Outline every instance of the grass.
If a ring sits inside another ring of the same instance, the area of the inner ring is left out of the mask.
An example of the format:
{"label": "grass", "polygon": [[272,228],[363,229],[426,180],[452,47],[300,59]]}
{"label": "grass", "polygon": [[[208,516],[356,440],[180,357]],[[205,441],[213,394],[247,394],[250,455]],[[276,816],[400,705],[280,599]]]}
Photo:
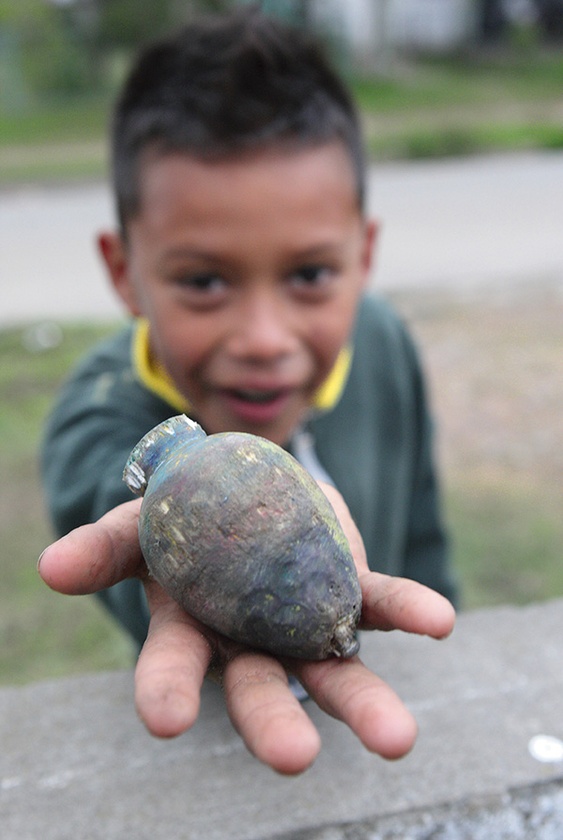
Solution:
{"label": "grass", "polygon": [[556,488],[546,485],[524,486],[512,481],[509,476],[502,476],[493,481],[457,478],[449,478],[447,501],[447,517],[454,542],[455,561],[463,582],[463,601],[465,609],[509,603],[520,605],[563,595],[563,569],[560,562],[560,547],[563,543],[563,527],[560,520],[560,509],[556,502]]}
{"label": "grass", "polygon": [[27,106],[6,110],[0,123],[0,146],[32,146],[36,144],[61,144],[89,141],[94,137],[102,138],[107,123],[111,101],[109,96],[101,97],[62,98],[47,99],[42,102],[31,103]]}
{"label": "grass", "polygon": [[424,58],[413,61],[397,61],[385,77],[357,79],[353,84],[355,94],[361,108],[367,111],[390,112],[422,107],[427,109],[460,105],[482,106],[507,102],[531,102],[539,99],[554,100],[559,99],[563,80],[563,52],[557,51],[538,51],[529,52],[511,51],[484,56],[477,54],[446,58]]}
{"label": "grass", "polygon": [[[554,288],[534,288],[533,293],[461,300],[447,294],[413,293],[397,295],[394,301],[409,322],[423,353],[440,430],[438,455],[444,479],[444,499],[455,561],[462,583],[466,608],[535,601],[563,595],[563,567],[561,563],[563,524],[560,513],[560,481],[563,446],[561,424],[563,367],[562,300]],[[0,513],[0,683],[11,684],[74,673],[129,666],[132,661],[129,645],[93,597],[64,597],[48,590],[35,571],[36,557],[51,539],[39,483],[37,456],[42,426],[53,395],[65,374],[84,351],[115,326],[63,325],[61,343],[43,352],[31,352],[25,329],[0,330],[0,398],[4,407],[0,422],[0,469],[5,478]]]}
{"label": "grass", "polygon": [[404,159],[415,159],[458,156],[507,151],[521,151],[533,149],[563,149],[563,125],[555,124],[537,124],[533,122],[513,122],[500,125],[495,123],[485,123],[466,125],[429,126],[399,133],[374,133],[369,145],[371,156],[377,160]]}
{"label": "grass", "polygon": [[108,332],[109,327],[78,325],[63,329],[63,339],[59,347],[40,353],[26,349],[26,330],[0,330],[0,396],[3,408],[0,418],[0,472],[3,477],[2,503],[0,509],[0,683],[11,684],[99,669],[129,666],[132,660],[129,644],[93,598],[69,598],[53,593],[41,582],[36,572],[36,560],[42,550],[52,539],[44,508],[38,469],[38,451],[42,427],[54,394],[65,373],[92,342]]}
{"label": "grass", "polygon": [[48,100],[4,112],[0,121],[0,186],[24,182],[102,178],[107,170],[106,134],[111,102],[109,96]]}
{"label": "grass", "polygon": [[438,157],[495,151],[537,148],[563,148],[563,104],[560,96],[563,85],[563,52],[514,54],[486,59],[428,60],[398,68],[390,78],[366,80],[355,83],[354,88],[363,115],[368,149],[374,159]]}

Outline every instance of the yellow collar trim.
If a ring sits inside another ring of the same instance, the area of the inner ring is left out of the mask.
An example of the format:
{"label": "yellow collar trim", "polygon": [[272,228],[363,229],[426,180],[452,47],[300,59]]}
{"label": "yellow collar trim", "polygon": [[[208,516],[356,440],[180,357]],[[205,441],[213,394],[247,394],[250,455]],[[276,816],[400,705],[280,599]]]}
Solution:
{"label": "yellow collar trim", "polygon": [[353,353],[351,345],[345,345],[340,351],[333,367],[327,378],[316,391],[313,400],[313,404],[316,409],[323,412],[333,409],[340,399],[348,378],[351,366]]}
{"label": "yellow collar trim", "polygon": [[144,386],[181,413],[190,413],[190,404],[177,389],[164,367],[151,359],[149,335],[149,323],[147,319],[141,318],[135,322],[132,345],[132,354],[134,371]]}
{"label": "yellow collar trim", "polygon": [[[132,344],[132,354],[134,370],[143,385],[177,410],[184,413],[190,413],[190,403],[178,390],[162,365],[152,359],[150,354],[149,323],[147,319],[141,318],[136,321]],[[339,401],[348,377],[352,360],[352,348],[348,345],[342,348],[328,377],[315,393],[313,401],[314,408],[323,412],[332,409]]]}

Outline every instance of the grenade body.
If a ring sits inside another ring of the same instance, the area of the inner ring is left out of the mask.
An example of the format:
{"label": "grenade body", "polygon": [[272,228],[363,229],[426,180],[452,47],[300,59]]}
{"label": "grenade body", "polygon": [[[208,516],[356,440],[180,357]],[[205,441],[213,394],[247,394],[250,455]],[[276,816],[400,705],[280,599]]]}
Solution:
{"label": "grenade body", "polygon": [[182,415],[162,423],[146,435],[132,452],[123,475],[131,490],[144,495],[139,526],[141,548],[150,571],[160,584],[189,613],[228,638],[278,655],[321,660],[332,655],[349,657],[358,651],[356,630],[361,608],[361,592],[350,548],[330,504],[314,480],[290,454],[268,440],[244,433],[228,433],[206,436],[200,426]]}

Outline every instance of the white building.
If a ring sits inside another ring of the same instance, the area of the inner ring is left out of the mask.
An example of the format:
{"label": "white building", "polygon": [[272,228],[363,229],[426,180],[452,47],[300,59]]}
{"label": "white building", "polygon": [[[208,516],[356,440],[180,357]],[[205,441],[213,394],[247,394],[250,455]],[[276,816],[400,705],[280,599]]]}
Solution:
{"label": "white building", "polygon": [[476,0],[310,0],[314,17],[328,26],[339,37],[350,43],[355,54],[365,58],[366,62],[380,51],[390,47],[400,47],[439,51],[452,49],[470,39],[475,31],[476,23]]}

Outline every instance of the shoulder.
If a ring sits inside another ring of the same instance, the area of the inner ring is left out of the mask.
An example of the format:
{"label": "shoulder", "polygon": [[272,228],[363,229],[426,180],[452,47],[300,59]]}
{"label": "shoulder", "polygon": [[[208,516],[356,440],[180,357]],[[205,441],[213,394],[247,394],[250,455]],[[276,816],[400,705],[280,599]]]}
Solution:
{"label": "shoulder", "polygon": [[354,343],[376,338],[391,343],[403,343],[412,344],[412,340],[403,318],[391,302],[379,295],[372,293],[364,295],[359,305],[354,332]]}
{"label": "shoulder", "polygon": [[381,297],[370,294],[365,296],[360,303],[351,342],[353,351],[352,362],[347,381],[339,401],[332,410],[315,418],[314,425],[318,431],[354,428],[359,435],[387,434],[394,428],[394,432],[411,424],[416,414],[416,407],[421,394],[422,373],[416,349],[405,322],[392,305]]}
{"label": "shoulder", "polygon": [[67,419],[71,416],[100,413],[108,415],[112,413],[132,415],[143,406],[147,405],[153,411],[155,402],[160,405],[160,400],[146,390],[135,373],[132,357],[133,325],[127,325],[115,334],[94,346],[80,361],[64,383],[58,395],[52,413],[51,424],[62,418]]}
{"label": "shoulder", "polygon": [[128,325],[113,335],[99,342],[80,360],[63,385],[63,390],[79,387],[81,383],[90,382],[100,376],[107,375],[118,375],[131,370],[131,352],[132,326]]}
{"label": "shoulder", "polygon": [[353,374],[362,378],[370,373],[386,380],[398,381],[405,375],[419,374],[419,362],[417,348],[409,329],[403,318],[391,303],[380,296],[369,294],[362,299],[358,311],[352,340],[354,353],[353,362]]}
{"label": "shoulder", "polygon": [[77,525],[95,518],[110,507],[129,498],[121,479],[121,472],[129,452],[146,431],[170,414],[170,407],[145,389],[134,373],[131,354],[132,328],[128,327],[92,349],[71,374],[59,393],[45,427],[41,450],[41,468],[48,506],[58,533],[64,533]]}
{"label": "shoulder", "polygon": [[43,457],[51,463],[84,455],[83,449],[90,451],[110,448],[122,441],[129,441],[148,429],[154,417],[159,421],[162,414],[170,414],[170,408],[144,387],[135,374],[131,354],[132,327],[128,326],[93,348],[79,363],[59,391],[47,421],[43,443]]}

